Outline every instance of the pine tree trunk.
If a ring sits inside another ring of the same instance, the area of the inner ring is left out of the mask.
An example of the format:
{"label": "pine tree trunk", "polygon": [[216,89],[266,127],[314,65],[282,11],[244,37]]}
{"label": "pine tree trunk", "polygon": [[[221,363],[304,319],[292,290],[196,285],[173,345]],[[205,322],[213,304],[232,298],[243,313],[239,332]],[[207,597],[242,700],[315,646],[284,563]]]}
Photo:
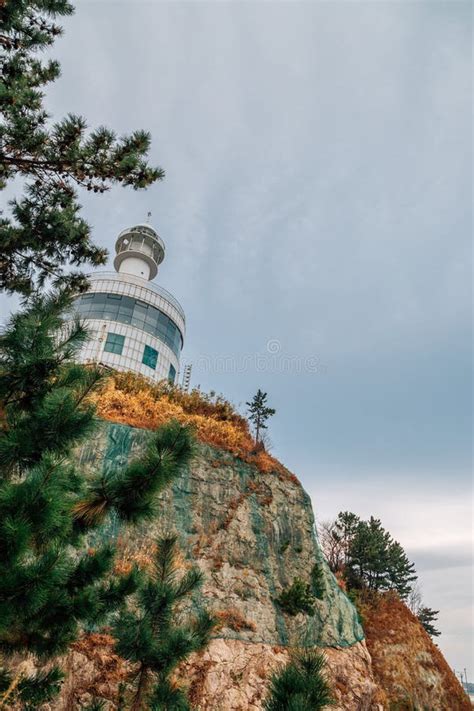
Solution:
{"label": "pine tree trunk", "polygon": [[138,683],[131,707],[130,706],[130,711],[141,711],[145,709],[145,706],[142,706],[147,689],[148,685],[148,671],[146,667],[142,666],[139,673],[139,678]]}

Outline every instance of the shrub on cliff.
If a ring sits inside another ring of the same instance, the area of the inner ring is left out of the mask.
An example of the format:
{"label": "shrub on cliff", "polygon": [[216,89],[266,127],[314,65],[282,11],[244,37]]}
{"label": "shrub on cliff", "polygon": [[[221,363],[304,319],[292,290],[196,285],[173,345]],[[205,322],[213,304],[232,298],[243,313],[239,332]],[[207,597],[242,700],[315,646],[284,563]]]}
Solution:
{"label": "shrub on cliff", "polygon": [[[68,461],[72,448],[91,434],[95,425],[95,411],[88,399],[103,377],[98,370],[74,364],[74,356],[88,335],[79,321],[64,322],[62,314],[71,302],[69,296],[62,294],[34,299],[24,310],[13,317],[0,339],[0,651],[3,655],[0,672],[0,704],[7,708],[17,701],[24,707],[44,701],[58,690],[61,674],[55,667],[28,677],[23,660],[32,656],[45,661],[65,652],[84,624],[98,624],[137,589],[138,577],[134,567],[124,575],[111,575],[114,561],[114,548],[107,543],[93,550],[86,546],[85,534],[100,525],[112,511],[123,522],[135,522],[155,512],[156,494],[176,476],[192,455],[192,437],[188,428],[173,421],[156,433],[144,455],[119,471],[96,474],[88,480],[79,464]],[[7,655],[16,660],[7,664]]]}
{"label": "shrub on cliff", "polygon": [[318,711],[332,705],[333,701],[330,687],[324,676],[325,659],[323,655],[311,649],[297,651],[288,664],[279,672],[273,675],[271,680],[267,698],[264,703],[264,711]]}
{"label": "shrub on cliff", "polygon": [[282,592],[276,601],[283,611],[289,615],[294,616],[300,613],[306,614],[313,617],[315,613],[315,604],[316,598],[312,590],[312,586],[299,578],[295,578],[290,588]]}

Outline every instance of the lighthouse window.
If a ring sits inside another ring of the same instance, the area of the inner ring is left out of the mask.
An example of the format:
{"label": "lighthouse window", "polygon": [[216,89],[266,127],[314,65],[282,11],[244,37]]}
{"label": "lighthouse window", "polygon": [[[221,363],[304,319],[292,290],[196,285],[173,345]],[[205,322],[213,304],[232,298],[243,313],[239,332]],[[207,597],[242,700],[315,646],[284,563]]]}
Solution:
{"label": "lighthouse window", "polygon": [[142,361],[142,363],[153,369],[156,369],[157,362],[158,356],[158,352],[150,346],[146,345],[145,346]]}
{"label": "lighthouse window", "polygon": [[104,351],[120,355],[122,354],[125,337],[121,335],[109,332],[104,346]]}
{"label": "lighthouse window", "polygon": [[172,384],[175,382],[176,370],[172,364],[170,364],[168,377],[168,381]]}
{"label": "lighthouse window", "polygon": [[131,325],[142,330],[159,339],[169,347],[178,358],[183,342],[182,336],[178,327],[170,317],[159,309],[131,297],[117,294],[94,293],[82,295],[75,300],[75,307],[79,315],[84,318],[114,321],[125,324]]}

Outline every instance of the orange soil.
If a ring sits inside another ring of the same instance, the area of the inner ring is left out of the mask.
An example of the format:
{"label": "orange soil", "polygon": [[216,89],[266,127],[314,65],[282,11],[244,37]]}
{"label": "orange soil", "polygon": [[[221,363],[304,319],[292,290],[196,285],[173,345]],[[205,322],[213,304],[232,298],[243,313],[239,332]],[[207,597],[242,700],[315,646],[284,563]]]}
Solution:
{"label": "orange soil", "polygon": [[367,646],[371,655],[375,679],[386,694],[391,704],[389,708],[399,711],[415,711],[419,709],[426,709],[440,711],[472,711],[469,699],[439,649],[430,638],[418,620],[401,600],[394,593],[386,593],[360,600],[358,606],[363,618]]}

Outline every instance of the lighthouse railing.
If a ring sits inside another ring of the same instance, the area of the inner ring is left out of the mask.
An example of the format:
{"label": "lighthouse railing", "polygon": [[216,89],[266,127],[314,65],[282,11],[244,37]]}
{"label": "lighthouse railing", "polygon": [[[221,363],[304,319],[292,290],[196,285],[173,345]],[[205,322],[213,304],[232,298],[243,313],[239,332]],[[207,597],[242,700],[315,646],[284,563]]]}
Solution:
{"label": "lighthouse railing", "polygon": [[128,274],[109,271],[98,271],[86,276],[92,281],[96,281],[102,278],[112,278],[115,282],[117,280],[136,285],[137,281],[144,282],[140,285],[157,294],[169,302],[178,312],[185,322],[185,316],[183,308],[174,296],[164,288],[150,281],[133,276],[129,277]]}

